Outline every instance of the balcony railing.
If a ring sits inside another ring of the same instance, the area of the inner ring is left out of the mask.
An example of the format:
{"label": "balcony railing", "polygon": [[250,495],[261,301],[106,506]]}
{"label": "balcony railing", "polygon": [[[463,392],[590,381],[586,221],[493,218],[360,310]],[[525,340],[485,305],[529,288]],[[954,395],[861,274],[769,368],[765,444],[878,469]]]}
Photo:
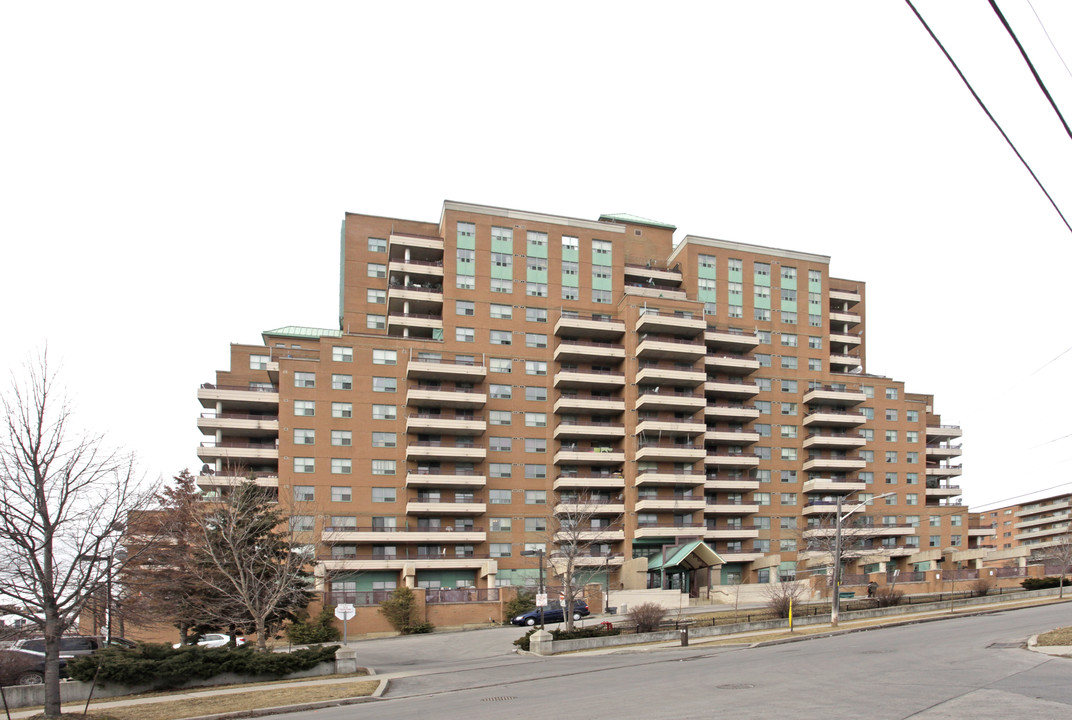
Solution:
{"label": "balcony railing", "polygon": [[214,389],[219,390],[242,391],[254,392],[279,393],[278,386],[265,387],[242,385],[217,385],[210,383],[203,383],[200,389],[212,390]]}
{"label": "balcony railing", "polygon": [[453,526],[431,527],[418,526],[402,527],[385,527],[331,526],[324,526],[323,532],[347,532],[352,533],[356,532],[395,533],[446,533],[461,532],[468,533],[484,531],[482,527],[466,526],[458,528]]}

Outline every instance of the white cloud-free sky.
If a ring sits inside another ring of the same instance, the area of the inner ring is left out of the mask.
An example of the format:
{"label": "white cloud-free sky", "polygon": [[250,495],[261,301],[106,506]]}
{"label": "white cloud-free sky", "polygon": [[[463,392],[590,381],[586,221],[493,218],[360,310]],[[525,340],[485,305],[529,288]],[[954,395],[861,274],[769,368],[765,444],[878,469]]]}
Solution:
{"label": "white cloud-free sky", "polygon": [[[934,393],[943,421],[964,427],[964,497],[973,507],[1072,482],[1072,352],[1046,365],[1072,345],[1067,305],[1072,273],[1072,236],[902,0],[639,3],[161,2],[7,3],[0,10],[0,125],[1,369],[13,369],[46,344],[78,406],[79,420],[138,453],[150,479],[199,468],[196,387],[227,367],[229,342],[258,342],[262,330],[288,324],[336,326],[339,227],[345,211],[436,221],[444,198],[594,219],[601,213],[628,212],[676,224],[679,232],[831,255],[831,273],[868,283],[868,371],[907,381],[909,391]],[[988,4],[979,0],[917,0],[917,6],[1072,221],[1072,144]],[[1000,0],[1060,108],[1072,118],[1072,78],[1043,32],[1031,5],[1066,61],[1072,63],[1072,4],[1063,0]]]}

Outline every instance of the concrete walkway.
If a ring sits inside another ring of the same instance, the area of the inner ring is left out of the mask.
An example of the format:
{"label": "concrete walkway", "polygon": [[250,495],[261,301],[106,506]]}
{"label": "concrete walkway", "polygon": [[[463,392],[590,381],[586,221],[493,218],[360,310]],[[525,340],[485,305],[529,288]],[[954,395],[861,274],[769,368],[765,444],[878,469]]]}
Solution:
{"label": "concrete walkway", "polygon": [[[1058,602],[1072,602],[1055,598],[1039,598],[1032,600],[1002,601],[999,595],[991,602],[973,607],[956,608],[952,613],[947,609],[918,612],[908,611],[902,615],[854,620],[844,618],[836,628],[828,625],[813,625],[797,629],[792,635],[785,628],[690,639],[690,648],[714,644],[740,644],[753,646],[801,641],[821,637],[914,623],[938,621],[949,618],[983,614],[996,611],[1043,605]],[[365,680],[379,682],[373,695],[232,713],[191,717],[184,720],[217,720],[230,717],[253,717],[339,705],[366,702],[379,697],[387,690],[389,680],[423,674],[420,670],[380,674],[370,669],[370,675],[339,678],[313,678],[296,682],[260,684],[255,687],[257,692],[270,690],[349,683]],[[200,689],[142,698],[120,699],[91,704],[91,710],[98,711],[165,702],[180,702],[195,697],[200,698],[248,693],[255,690],[247,686],[230,686],[217,689]],[[681,647],[680,640],[580,651],[569,655],[649,652]],[[1072,646],[1037,646],[1035,636],[1028,641],[1028,650],[1056,656],[1072,656]],[[9,713],[12,720],[19,720],[37,714],[40,710],[20,710]],[[63,712],[81,712],[85,702],[63,705]],[[703,608],[708,613],[714,608]],[[606,616],[613,621],[616,616]]]}

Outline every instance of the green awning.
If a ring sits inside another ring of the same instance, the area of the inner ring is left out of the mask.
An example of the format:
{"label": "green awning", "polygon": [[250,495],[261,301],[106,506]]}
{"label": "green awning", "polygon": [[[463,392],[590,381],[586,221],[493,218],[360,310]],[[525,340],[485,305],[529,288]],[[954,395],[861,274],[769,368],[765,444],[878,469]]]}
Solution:
{"label": "green awning", "polygon": [[674,225],[626,213],[616,213],[614,214],[602,214],[598,217],[600,221],[615,221],[623,223],[636,224],[673,230],[678,229]]}
{"label": "green awning", "polygon": [[665,570],[694,570],[707,567],[720,566],[724,564],[723,559],[709,546],[703,540],[698,540],[686,544],[665,549],[663,553],[654,555],[648,559],[648,571]]}
{"label": "green awning", "polygon": [[285,326],[276,329],[263,331],[262,335],[268,337],[289,337],[314,339],[322,337],[342,337],[342,330],[327,329],[303,326]]}

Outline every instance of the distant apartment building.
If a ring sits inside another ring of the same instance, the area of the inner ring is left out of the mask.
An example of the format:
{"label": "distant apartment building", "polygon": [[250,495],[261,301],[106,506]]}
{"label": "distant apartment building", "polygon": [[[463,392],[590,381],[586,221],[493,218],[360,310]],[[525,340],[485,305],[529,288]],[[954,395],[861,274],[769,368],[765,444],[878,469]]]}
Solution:
{"label": "distant apartment building", "polygon": [[995,533],[994,545],[1000,550],[1026,549],[1028,557],[1032,552],[1045,554],[1045,550],[1072,536],[1072,493],[1062,493],[1021,504],[1004,506],[994,510],[978,513],[972,513],[980,527],[991,527]]}
{"label": "distant apartment building", "polygon": [[579,506],[587,508],[584,530],[599,539],[578,561],[614,588],[624,562],[690,539],[704,539],[725,562],[711,582],[774,582],[821,570],[826,560],[805,547],[810,534],[822,533],[839,495],[873,531],[850,562],[858,572],[928,569],[945,552],[984,553],[994,530],[972,526],[960,498],[960,428],[942,423],[930,395],[907,391],[904,382],[866,371],[865,283],[832,276],[827,256],[688,235],[674,244],[674,226],[628,215],[602,215],[597,221],[447,201],[432,223],[347,213],[343,231],[338,328],[282,327],[262,332],[263,344],[231,345],[231,366],[197,392],[203,408],[200,487],[211,495],[246,476],[278,491],[278,500],[315,545],[319,587],[335,594],[410,585],[433,589],[535,583],[537,564],[522,551],[557,552],[550,520]]}

